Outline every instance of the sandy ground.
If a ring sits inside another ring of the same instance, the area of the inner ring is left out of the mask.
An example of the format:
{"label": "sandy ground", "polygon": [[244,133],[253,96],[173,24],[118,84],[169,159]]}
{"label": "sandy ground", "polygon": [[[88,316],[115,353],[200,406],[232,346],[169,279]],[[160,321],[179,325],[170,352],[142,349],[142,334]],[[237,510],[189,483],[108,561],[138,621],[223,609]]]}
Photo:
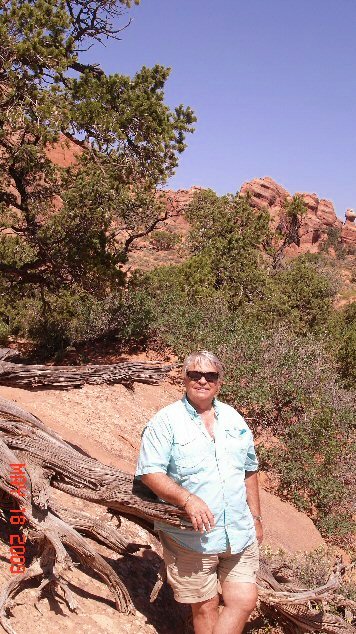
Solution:
{"label": "sandy ground", "polygon": [[[77,566],[68,576],[70,587],[79,604],[79,614],[71,613],[60,597],[58,604],[46,591],[39,605],[41,612],[33,607],[38,590],[35,582],[17,597],[12,612],[11,624],[17,633],[51,634],[64,627],[67,633],[104,634],[138,633],[179,634],[183,632],[183,613],[175,606],[169,589],[165,586],[154,605],[149,603],[149,595],[155,582],[160,560],[160,549],[155,539],[144,530],[128,520],[124,520],[120,529],[129,541],[150,546],[129,557],[120,556],[102,546],[95,544],[95,548],[111,563],[127,586],[136,609],[134,617],[117,613],[109,591],[99,579],[85,573],[81,566]],[[167,380],[160,386],[136,384],[133,392],[121,386],[86,386],[82,389],[60,392],[51,390],[27,391],[16,388],[0,387],[0,397],[12,400],[37,416],[66,440],[102,462],[133,473],[142,430],[149,419],[157,410],[180,397],[181,389]],[[280,547],[291,552],[311,550],[325,543],[309,518],[266,491],[262,491],[262,506],[267,544],[276,549]],[[57,491],[60,501],[96,514],[114,526],[117,520],[104,512],[103,508],[81,500],[74,500]],[[7,527],[3,527],[5,540],[0,549],[1,563],[1,579],[9,578]]]}

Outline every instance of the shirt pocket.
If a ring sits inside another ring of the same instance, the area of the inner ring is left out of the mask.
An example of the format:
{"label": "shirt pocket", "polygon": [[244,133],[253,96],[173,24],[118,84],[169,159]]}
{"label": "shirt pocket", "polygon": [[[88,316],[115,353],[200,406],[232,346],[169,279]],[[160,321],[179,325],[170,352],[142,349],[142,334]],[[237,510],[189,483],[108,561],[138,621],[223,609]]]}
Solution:
{"label": "shirt pocket", "polygon": [[199,473],[203,470],[206,463],[207,456],[207,452],[203,438],[198,434],[188,438],[183,438],[173,444],[173,455],[178,475],[183,478],[189,477]]}
{"label": "shirt pocket", "polygon": [[232,428],[225,429],[226,439],[226,455],[229,465],[235,469],[245,470],[246,461],[249,444],[249,435],[246,429]]}
{"label": "shirt pocket", "polygon": [[204,466],[206,462],[206,457],[198,456],[193,456],[179,459],[177,463],[176,462],[177,467],[177,471],[180,476],[184,478],[188,477],[193,476],[200,473],[204,470]]}

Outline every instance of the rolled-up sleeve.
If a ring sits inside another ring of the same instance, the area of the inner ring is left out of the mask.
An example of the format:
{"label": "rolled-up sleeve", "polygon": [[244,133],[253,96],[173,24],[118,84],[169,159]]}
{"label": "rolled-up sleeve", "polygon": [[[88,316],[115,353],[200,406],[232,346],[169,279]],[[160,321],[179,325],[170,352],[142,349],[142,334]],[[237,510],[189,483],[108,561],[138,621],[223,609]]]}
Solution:
{"label": "rolled-up sleeve", "polygon": [[257,471],[258,469],[258,461],[255,450],[252,434],[253,433],[249,432],[250,436],[250,441],[247,452],[245,463],[245,471]]}
{"label": "rolled-up sleeve", "polygon": [[136,470],[135,477],[139,478],[143,475],[151,473],[166,473],[171,458],[171,454],[173,439],[173,434],[171,426],[167,417],[157,415],[147,425],[142,434],[141,445]]}

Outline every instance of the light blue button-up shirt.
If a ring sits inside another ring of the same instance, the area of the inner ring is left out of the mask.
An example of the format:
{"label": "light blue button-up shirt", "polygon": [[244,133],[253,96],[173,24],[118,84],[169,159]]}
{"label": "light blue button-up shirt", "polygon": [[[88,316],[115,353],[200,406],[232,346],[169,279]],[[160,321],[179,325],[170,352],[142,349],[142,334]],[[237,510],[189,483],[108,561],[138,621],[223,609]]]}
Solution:
{"label": "light blue button-up shirt", "polygon": [[178,528],[159,522],[155,522],[155,529],[163,531],[181,545],[194,551],[213,554],[225,552],[230,546],[232,554],[240,552],[256,539],[254,522],[246,500],[245,471],[257,471],[258,465],[251,432],[242,416],[232,407],[215,399],[213,403],[215,412],[214,439],[209,435],[201,418],[185,395],[182,399],[162,409],[150,420],[143,433],[141,447],[136,472],[136,477],[151,473],[163,472],[188,491],[202,498],[209,507],[215,518],[215,527],[208,532],[202,534],[193,530],[190,523],[186,522],[186,527]]}

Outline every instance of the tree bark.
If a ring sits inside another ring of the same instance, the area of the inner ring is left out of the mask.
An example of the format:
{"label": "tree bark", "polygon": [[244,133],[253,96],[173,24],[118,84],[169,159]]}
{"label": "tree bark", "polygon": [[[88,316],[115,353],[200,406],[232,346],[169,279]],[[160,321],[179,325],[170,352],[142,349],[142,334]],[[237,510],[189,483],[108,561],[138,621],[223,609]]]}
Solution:
{"label": "tree bark", "polygon": [[28,389],[41,389],[46,388],[63,389],[78,388],[85,384],[111,384],[120,383],[131,388],[134,382],[140,382],[150,384],[158,384],[172,368],[172,365],[163,365],[158,363],[126,362],[108,365],[60,366],[34,365],[28,365],[17,363],[13,363],[2,360],[0,354],[0,385],[16,386]]}

